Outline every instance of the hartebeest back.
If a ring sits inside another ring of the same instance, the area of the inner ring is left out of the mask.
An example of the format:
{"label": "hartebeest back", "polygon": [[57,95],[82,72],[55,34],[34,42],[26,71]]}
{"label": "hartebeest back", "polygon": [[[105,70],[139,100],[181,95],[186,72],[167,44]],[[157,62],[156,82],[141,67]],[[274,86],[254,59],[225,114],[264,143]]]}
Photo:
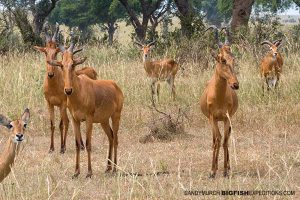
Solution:
{"label": "hartebeest back", "polygon": [[[47,63],[49,61],[56,59],[57,55],[60,51],[57,45],[57,38],[59,34],[59,24],[56,24],[56,29],[53,37],[50,37],[47,32],[47,30],[45,31],[46,39],[46,46],[44,47],[34,46],[35,49],[46,54],[46,73],[43,86],[44,88],[44,95],[47,102],[48,110],[50,117],[51,138],[51,142],[49,152],[54,152],[54,138],[55,122],[55,118],[54,107],[57,106],[60,111],[60,118],[61,118],[59,126],[60,131],[61,135],[61,153],[64,153],[66,149],[66,141],[69,124],[69,120],[67,114],[66,107],[67,109],[67,98],[64,92],[64,86],[62,70]],[[88,75],[90,78],[95,79],[97,78],[97,74],[93,68],[89,67],[85,67],[85,68],[77,70],[76,73],[77,75],[84,74]],[[84,150],[84,145],[82,141],[82,147]],[[78,53],[81,50],[77,50]]]}
{"label": "hartebeest back", "polygon": [[3,179],[7,177],[7,176],[10,172],[15,160],[15,158],[18,153],[20,149],[20,146],[24,139],[25,138],[24,133],[30,118],[30,114],[29,109],[25,109],[24,113],[23,114],[20,119],[12,121],[10,120],[6,117],[2,115],[0,115],[0,125],[7,127],[10,131],[11,132],[6,143],[4,150],[1,154],[0,157],[0,181],[1,183]]}
{"label": "hartebeest back", "polygon": [[[64,80],[64,91],[67,96],[67,105],[72,116],[72,120],[73,128],[76,139],[76,166],[75,173],[73,177],[77,177],[80,173],[80,166],[79,168],[80,156],[79,148],[81,132],[80,131],[80,126],[81,122],[86,121],[86,147],[88,155],[88,172],[87,177],[92,177],[91,156],[91,144],[93,123],[100,123],[109,140],[108,162],[106,172],[111,171],[114,162],[114,172],[116,169],[117,161],[118,133],[120,120],[124,97],[121,90],[114,81],[108,80],[93,80],[84,75],[76,76],[75,71],[76,66],[83,63],[87,58],[74,58],[73,55],[74,44],[72,41],[70,46],[67,50],[62,46],[60,46],[63,56],[61,62],[53,60],[49,63],[54,66],[58,66],[62,67]],[[114,150],[114,159],[112,164],[112,153]],[[112,128],[109,123],[109,122],[110,118],[112,122]]]}
{"label": "hartebeest back", "polygon": [[139,45],[143,53],[143,61],[144,67],[148,77],[152,78],[151,91],[152,102],[153,104],[155,102],[154,97],[156,92],[157,96],[158,100],[159,100],[160,85],[159,81],[166,81],[170,87],[171,91],[171,95],[174,101],[176,96],[175,87],[174,80],[175,82],[175,77],[179,68],[177,62],[172,59],[166,59],[154,61],[151,61],[151,51],[155,42],[155,41],[151,42],[148,44],[142,44],[139,42],[135,41],[136,44]]}
{"label": "hartebeest back", "polygon": [[234,90],[237,90],[239,87],[239,83],[236,76],[234,72],[234,59],[231,53],[230,44],[228,40],[228,31],[226,31],[226,40],[225,44],[219,43],[218,33],[218,29],[214,28],[217,33],[215,33],[217,37],[216,38],[218,42],[219,50],[218,54],[213,54],[213,56],[216,60],[216,68],[214,74],[212,78],[208,83],[200,99],[200,106],[203,113],[209,120],[210,124],[212,128],[213,138],[213,152],[212,167],[210,177],[214,178],[216,174],[218,167],[218,162],[219,150],[221,145],[221,141],[222,137],[218,125],[219,120],[224,122],[224,140],[223,144],[224,152],[224,176],[227,176],[230,168],[229,157],[228,145],[228,141],[230,136],[231,129],[230,124],[230,119],[235,113],[238,107],[238,99],[236,94]]}
{"label": "hartebeest back", "polygon": [[[281,73],[282,73],[283,59],[278,51],[278,48],[281,44],[282,40],[281,39],[273,42],[273,43],[267,40],[261,43],[261,45],[266,45],[270,48],[270,52],[267,53],[261,61],[260,68],[261,75],[265,80],[263,81],[265,82],[267,86],[267,90],[268,90],[272,88],[277,88]],[[264,82],[262,86],[264,92],[264,84],[265,86]]]}

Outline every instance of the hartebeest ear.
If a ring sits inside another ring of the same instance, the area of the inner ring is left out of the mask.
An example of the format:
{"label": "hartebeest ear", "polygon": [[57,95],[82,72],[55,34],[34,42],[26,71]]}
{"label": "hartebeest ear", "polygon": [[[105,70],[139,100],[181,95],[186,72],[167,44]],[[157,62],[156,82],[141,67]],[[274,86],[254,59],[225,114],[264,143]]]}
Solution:
{"label": "hartebeest ear", "polygon": [[47,61],[47,63],[53,66],[57,66],[62,67],[63,66],[61,62],[56,60],[50,60],[52,61]]}
{"label": "hartebeest ear", "polygon": [[0,114],[0,125],[2,125],[8,128],[8,129],[12,128],[12,125],[10,124],[11,120],[10,120],[6,117],[4,115]]}
{"label": "hartebeest ear", "polygon": [[74,66],[84,63],[87,58],[88,57],[83,57],[85,58],[77,58],[73,60],[74,62]]}
{"label": "hartebeest ear", "polygon": [[28,108],[27,107],[24,111],[24,113],[23,113],[21,118],[24,123],[27,124],[29,122],[30,118],[30,112]]}
{"label": "hartebeest ear", "polygon": [[46,53],[46,48],[45,47],[33,46],[34,49],[39,51],[42,52]]}

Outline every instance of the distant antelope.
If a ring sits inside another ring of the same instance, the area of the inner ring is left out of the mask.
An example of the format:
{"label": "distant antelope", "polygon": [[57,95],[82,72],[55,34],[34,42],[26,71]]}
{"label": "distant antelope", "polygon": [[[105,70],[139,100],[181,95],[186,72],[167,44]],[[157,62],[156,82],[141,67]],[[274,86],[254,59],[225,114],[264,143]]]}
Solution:
{"label": "distant antelope", "polygon": [[11,132],[6,143],[5,147],[3,151],[0,155],[0,182],[2,182],[4,178],[6,178],[10,172],[15,160],[16,155],[19,153],[20,148],[21,144],[25,137],[24,136],[25,130],[29,121],[30,117],[30,114],[29,109],[25,109],[24,113],[23,114],[20,119],[12,121],[10,120],[6,117],[2,115],[0,115],[0,125],[7,127]]}
{"label": "distant antelope", "polygon": [[228,145],[228,141],[230,136],[231,128],[231,124],[230,119],[235,113],[238,107],[238,99],[235,90],[239,89],[239,83],[236,76],[234,72],[234,59],[231,52],[230,45],[228,38],[229,33],[230,32],[226,31],[226,40],[224,45],[219,41],[218,34],[218,29],[214,28],[215,30],[215,35],[218,42],[219,52],[216,54],[212,54],[216,61],[216,68],[214,74],[212,78],[208,83],[200,99],[200,106],[203,113],[209,120],[210,124],[212,128],[213,138],[213,152],[212,167],[210,177],[213,178],[215,177],[218,166],[218,159],[222,136],[219,129],[218,124],[219,120],[224,122],[224,140],[223,144],[224,152],[224,176],[228,176],[228,173],[230,169],[229,156]]}
{"label": "distant antelope", "polygon": [[[56,24],[56,29],[54,34],[52,38],[48,35],[47,31],[45,31],[46,39],[46,47],[34,46],[34,50],[35,49],[46,54],[46,74],[44,80],[44,95],[47,102],[48,109],[50,117],[51,133],[51,142],[49,151],[50,153],[54,151],[54,138],[55,122],[54,107],[57,106],[60,110],[60,116],[61,118],[59,126],[60,131],[61,135],[61,148],[60,152],[64,153],[66,149],[66,141],[69,124],[69,120],[67,114],[66,107],[67,109],[67,98],[64,92],[64,84],[63,79],[62,70],[47,63],[49,61],[56,59],[57,55],[60,51],[59,47],[58,49],[56,38],[57,39],[59,32],[59,24]],[[97,79],[97,74],[93,68],[89,67],[86,67],[76,71],[76,75],[85,74],[93,79]],[[74,52],[75,54],[83,49],[80,49]],[[84,149],[84,145],[81,141],[82,149]]]}
{"label": "distant antelope", "polygon": [[[282,39],[273,42],[273,43],[267,40],[261,43],[261,45],[265,45],[265,44],[269,46],[270,50],[261,61],[260,67],[262,78],[263,76],[267,85],[267,90],[269,90],[273,88],[277,88],[281,73],[282,73],[283,59],[278,51],[278,47],[281,45]],[[264,82],[262,87],[264,92]]]}
{"label": "distant antelope", "polygon": [[[67,96],[67,105],[72,116],[72,123],[74,132],[76,139],[76,165],[74,178],[80,174],[80,152],[79,148],[80,144],[80,135],[81,137],[80,128],[81,122],[86,121],[86,148],[88,155],[88,172],[86,177],[92,177],[91,156],[91,151],[92,129],[94,123],[100,123],[109,140],[108,160],[106,172],[112,171],[112,164],[115,172],[116,171],[117,159],[118,133],[122,108],[124,99],[122,91],[114,81],[108,80],[93,80],[84,75],[77,76],[75,73],[75,67],[84,62],[86,58],[73,58],[74,44],[72,39],[70,47],[66,49],[62,46],[60,46],[63,56],[61,62],[54,60],[47,62],[54,66],[59,66],[63,69],[64,85],[64,91]],[[112,154],[114,151],[114,159],[112,163]],[[112,128],[110,125],[110,119],[111,120]]]}
{"label": "distant antelope", "polygon": [[144,67],[148,77],[152,78],[151,91],[152,102],[154,105],[155,101],[154,98],[155,94],[157,94],[157,98],[159,102],[160,85],[159,81],[166,81],[170,87],[173,100],[175,100],[176,96],[175,87],[174,80],[175,82],[175,77],[179,68],[177,62],[172,59],[166,59],[155,61],[151,61],[150,53],[153,48],[155,41],[150,42],[150,43],[145,45],[135,41],[136,44],[140,46],[142,51],[143,51],[143,61]]}

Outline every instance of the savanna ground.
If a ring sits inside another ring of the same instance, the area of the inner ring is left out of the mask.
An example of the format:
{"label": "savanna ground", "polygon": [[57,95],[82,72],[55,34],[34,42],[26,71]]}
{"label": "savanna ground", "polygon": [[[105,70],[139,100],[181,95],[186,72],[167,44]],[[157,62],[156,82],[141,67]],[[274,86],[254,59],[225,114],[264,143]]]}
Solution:
{"label": "savanna ground", "polygon": [[[179,107],[185,110],[189,119],[185,123],[186,136],[176,138],[172,141],[141,144],[138,139],[149,133],[148,122],[161,116],[151,109],[150,94],[150,81],[146,76],[141,61],[141,57],[127,52],[128,50],[103,47],[86,47],[82,54],[88,57],[86,64],[95,67],[101,79],[114,79],[124,92],[125,98],[119,134],[118,173],[114,175],[104,173],[108,147],[108,139],[99,125],[94,125],[92,143],[92,164],[94,176],[90,179],[86,179],[87,167],[87,159],[86,152],[81,152],[81,175],[76,179],[71,179],[75,166],[75,151],[74,136],[71,126],[67,140],[67,151],[63,155],[59,153],[60,139],[58,128],[58,113],[56,119],[55,152],[49,155],[50,135],[48,114],[42,88],[45,71],[44,55],[37,52],[15,52],[1,57],[0,70],[0,112],[12,118],[19,117],[26,106],[31,110],[31,120],[26,135],[26,140],[11,173],[0,185],[0,199],[7,199],[190,199],[194,198],[219,199],[223,196],[184,196],[184,190],[289,190],[296,191],[296,196],[250,196],[249,199],[300,199],[300,134],[300,86],[299,53],[283,54],[284,60],[283,74],[280,83],[279,92],[262,95],[260,77],[255,58],[247,49],[235,46],[239,51],[237,58],[237,70],[241,88],[237,91],[239,100],[239,109],[232,119],[233,133],[230,142],[231,174],[230,178],[223,178],[223,150],[221,146],[219,161],[219,170],[215,179],[209,179],[208,175],[211,167],[212,151],[212,133],[207,120],[200,111],[199,99],[205,85],[212,75],[214,70],[212,60],[207,70],[201,70],[199,62],[186,62],[184,76],[180,70],[175,82],[177,89],[177,100],[172,102],[167,84],[161,84],[161,99],[158,108],[167,112],[176,112]],[[5,128],[1,126],[0,149],[2,149],[8,136]],[[226,196],[226,199],[245,198],[236,196]],[[82,134],[85,139],[85,134],[83,130]]]}

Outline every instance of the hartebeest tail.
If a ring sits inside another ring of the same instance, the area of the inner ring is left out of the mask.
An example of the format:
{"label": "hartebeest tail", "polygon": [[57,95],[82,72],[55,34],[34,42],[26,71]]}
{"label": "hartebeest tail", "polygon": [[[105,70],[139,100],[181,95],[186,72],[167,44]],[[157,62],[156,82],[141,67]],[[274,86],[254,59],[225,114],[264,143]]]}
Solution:
{"label": "hartebeest tail", "polygon": [[[272,88],[277,88],[279,81],[281,73],[282,73],[283,59],[278,51],[278,48],[281,44],[282,40],[281,39],[273,42],[273,43],[267,40],[261,43],[261,45],[267,45],[270,49],[270,50],[264,57],[261,61],[260,68],[261,75],[264,79],[264,82],[265,82],[267,86],[267,90],[269,90]],[[265,84],[263,82],[263,86],[262,87],[264,92],[264,86]]]}
{"label": "hartebeest tail", "polygon": [[166,59],[154,61],[151,61],[151,51],[156,41],[153,41],[147,44],[142,44],[139,42],[135,41],[135,42],[141,49],[143,53],[143,60],[144,68],[146,72],[148,77],[152,78],[151,89],[151,95],[153,105],[155,102],[155,93],[157,96],[157,98],[159,102],[160,85],[159,81],[166,81],[170,87],[172,99],[175,100],[176,96],[175,87],[174,80],[175,82],[175,77],[179,68],[178,64],[175,60],[171,59]]}
{"label": "hartebeest tail", "polygon": [[[231,129],[231,123],[230,119],[235,113],[238,107],[238,99],[235,90],[239,89],[239,83],[236,76],[234,72],[234,59],[231,53],[230,44],[226,38],[225,44],[220,42],[218,36],[218,29],[214,28],[217,33],[215,33],[219,48],[219,53],[213,53],[213,56],[217,62],[215,71],[211,79],[208,83],[200,99],[200,107],[203,113],[209,120],[210,124],[212,128],[213,138],[213,152],[212,167],[210,177],[213,178],[215,177],[218,166],[218,159],[222,136],[219,129],[218,124],[219,120],[224,122],[224,140],[223,144],[224,152],[224,176],[228,176],[230,168],[228,145]],[[226,33],[227,39],[229,33],[227,30]]]}

